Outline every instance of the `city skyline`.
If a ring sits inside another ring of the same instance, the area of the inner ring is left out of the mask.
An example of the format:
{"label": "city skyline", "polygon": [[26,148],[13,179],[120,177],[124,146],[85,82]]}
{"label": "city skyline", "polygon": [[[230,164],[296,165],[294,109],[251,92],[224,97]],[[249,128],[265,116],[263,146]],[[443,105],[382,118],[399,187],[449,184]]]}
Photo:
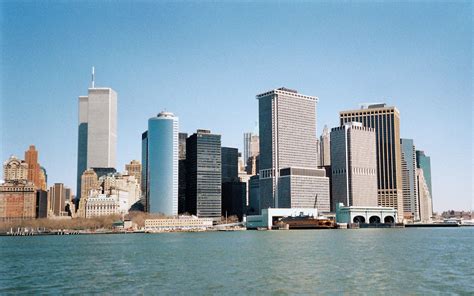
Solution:
{"label": "city skyline", "polygon": [[[411,8],[426,9],[427,15],[415,19],[414,11],[403,17],[404,5],[392,4],[384,8],[373,5],[352,5],[353,13],[367,16],[363,8],[372,11],[372,18],[355,27],[355,37],[376,47],[361,46],[375,54],[374,61],[362,54],[362,60],[350,60],[351,56],[358,57],[361,44],[355,43],[356,50],[347,49],[343,52],[328,53],[339,42],[315,29],[309,33],[313,37],[323,37],[331,46],[321,45],[316,54],[328,54],[333,64],[338,57],[352,66],[334,64],[344,69],[333,74],[331,64],[314,58],[303,48],[290,48],[276,40],[272,45],[283,45],[277,53],[267,56],[268,48],[263,41],[273,41],[262,36],[266,32],[275,32],[284,28],[271,21],[263,22],[263,28],[248,38],[259,41],[260,46],[253,57],[246,59],[245,55],[253,46],[244,46],[243,50],[230,50],[234,43],[223,35],[226,28],[233,29],[239,41],[243,40],[247,27],[240,30],[235,29],[236,17],[218,19],[225,26],[210,30],[203,16],[192,19],[209,39],[215,34],[225,40],[207,55],[198,54],[199,47],[192,36],[191,22],[181,25],[176,32],[193,40],[191,48],[180,52],[168,63],[152,56],[150,50],[158,46],[164,54],[181,44],[175,39],[163,44],[145,42],[143,34],[136,37],[147,51],[129,54],[130,47],[120,47],[108,58],[109,52],[101,50],[104,46],[97,36],[108,32],[108,27],[117,23],[126,5],[117,5],[109,14],[105,24],[96,26],[98,34],[82,35],[91,26],[99,24],[96,14],[87,17],[92,22],[82,30],[75,29],[72,23],[59,16],[64,9],[60,4],[55,6],[50,20],[39,23],[39,27],[66,40],[65,47],[53,42],[46,47],[40,42],[36,55],[25,50],[16,34],[26,40],[39,29],[24,30],[31,24],[26,18],[38,21],[38,12],[47,7],[40,4],[31,5],[2,3],[3,18],[3,40],[6,45],[2,55],[2,114],[1,157],[5,161],[11,153],[21,157],[26,147],[33,143],[41,154],[41,164],[48,170],[49,184],[60,183],[75,189],[77,137],[77,95],[83,93],[90,80],[90,67],[96,65],[97,85],[114,88],[120,96],[118,131],[117,168],[122,167],[132,159],[140,159],[140,136],[147,118],[166,108],[181,118],[183,128],[180,132],[191,132],[205,127],[222,136],[222,146],[235,147],[242,151],[242,134],[251,131],[259,110],[253,96],[265,90],[286,86],[320,97],[317,126],[336,127],[338,119],[337,112],[357,108],[357,104],[369,101],[384,102],[399,109],[401,114],[401,137],[415,139],[418,149],[423,150],[431,157],[434,210],[438,211],[452,209],[469,209],[472,205],[472,170],[462,164],[466,154],[472,153],[472,129],[472,94],[468,84],[473,70],[468,66],[473,59],[469,51],[469,26],[473,24],[468,17],[456,19],[460,12],[463,16],[462,5],[432,5],[412,4]],[[54,54],[65,54],[73,39],[65,38],[66,31],[52,29],[60,20],[83,39],[92,38],[92,45],[99,49],[87,51],[81,45],[82,54],[73,51],[63,59],[54,58]],[[398,24],[406,17],[408,22],[405,26],[416,24],[413,34],[382,37],[386,32],[394,32],[394,28],[382,21],[380,29],[370,29],[368,25],[379,20],[384,15]],[[191,81],[187,88],[177,82],[184,65],[178,61],[179,57],[187,57],[184,62],[194,55],[199,59],[189,65],[188,72],[184,74],[184,81]],[[207,16],[222,12],[228,16],[233,5],[213,7],[198,6]],[[429,19],[446,7],[447,20],[443,19],[425,34]],[[321,7],[326,21],[338,8],[338,4],[306,5],[302,7]],[[411,50],[412,55],[387,53],[383,48],[397,41],[404,41],[394,50]],[[289,71],[262,78],[276,60]],[[269,7],[279,15],[286,13],[295,16],[305,8],[296,9],[283,5],[279,8]],[[90,6],[106,7],[107,4],[90,4],[75,4],[77,10],[69,14],[82,16]],[[244,18],[255,21],[256,15],[266,6],[253,4],[253,12],[243,9]],[[191,5],[185,5],[181,10],[172,5],[162,5],[164,11],[177,10],[180,17],[185,17]],[[318,24],[331,31],[331,26],[299,18],[292,28],[313,24]],[[191,78],[202,65],[210,65],[204,80]],[[291,29],[282,33],[292,41],[308,41],[308,36],[302,33],[290,38]],[[24,125],[15,124],[16,109],[23,109]],[[437,145],[441,134],[455,142],[450,145]],[[220,76],[212,73],[220,69],[227,75],[210,83],[207,78]],[[422,49],[411,48],[408,44],[419,39],[423,39]],[[245,79],[232,80],[238,76],[255,69],[256,73]],[[161,32],[151,20],[153,13],[145,14],[145,21]],[[369,74],[352,77],[364,67],[370,68]],[[139,25],[132,16],[130,31],[138,30]],[[24,69],[32,59],[36,61],[32,70],[28,72]],[[350,44],[355,40],[344,33],[341,38]],[[244,61],[242,65],[232,70],[226,70],[228,66]],[[380,40],[376,42],[366,35],[374,32]],[[234,100],[242,108],[228,109]],[[211,62],[212,55],[226,50],[215,60]],[[456,171],[455,175],[444,176],[445,171]],[[348,26],[343,26],[333,27],[332,33]],[[174,24],[175,19],[167,19],[167,26]],[[113,35],[113,43],[124,40]],[[152,66],[148,68],[144,62],[148,57]],[[45,50],[49,45],[53,52],[46,55]],[[262,64],[256,61],[255,57],[263,58]],[[440,38],[444,41],[442,45],[434,40]],[[38,60],[40,54],[45,54],[45,59]],[[143,13],[145,4],[137,9]],[[394,13],[387,12],[391,8],[396,8]],[[381,16],[373,15],[374,11],[380,12]],[[318,74],[312,74],[317,65]],[[166,77],[163,71],[171,71]],[[118,66],[116,59],[122,60]]]}

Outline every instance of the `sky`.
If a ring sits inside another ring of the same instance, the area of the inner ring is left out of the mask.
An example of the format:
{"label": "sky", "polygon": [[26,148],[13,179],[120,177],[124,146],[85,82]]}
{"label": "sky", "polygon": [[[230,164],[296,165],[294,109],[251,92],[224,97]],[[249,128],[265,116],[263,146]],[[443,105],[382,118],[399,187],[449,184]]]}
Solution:
{"label": "sky", "polygon": [[141,134],[146,128],[148,119],[165,109],[179,116],[181,132],[193,133],[200,127],[222,135],[222,145],[243,149],[243,132],[255,130],[258,115],[257,94],[283,86],[297,90],[301,93],[319,97],[317,108],[317,131],[319,136],[325,124],[331,128],[338,125],[339,111],[357,109],[361,103],[384,102],[399,109],[401,116],[401,137],[414,139],[415,146],[431,157],[434,210],[460,209],[469,210],[474,206],[473,189],[473,53],[473,4],[467,1],[433,2],[285,2],[188,2],[92,1],[0,1],[0,41],[1,45],[0,88],[0,156],[3,162],[12,154],[21,157],[31,143],[37,146],[41,165],[47,170],[49,184],[59,182],[76,189],[78,96],[87,94],[91,78],[91,67],[95,66],[96,86],[113,88],[118,94],[118,128],[117,167],[121,172],[131,159],[141,159]]}

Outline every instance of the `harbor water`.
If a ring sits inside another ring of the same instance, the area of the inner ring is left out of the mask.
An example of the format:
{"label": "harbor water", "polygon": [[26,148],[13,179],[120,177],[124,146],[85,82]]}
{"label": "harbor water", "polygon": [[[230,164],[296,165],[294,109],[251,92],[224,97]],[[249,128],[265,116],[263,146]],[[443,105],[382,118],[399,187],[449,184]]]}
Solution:
{"label": "harbor water", "polygon": [[444,294],[472,295],[474,291],[474,227],[457,228],[385,229],[272,231],[250,231],[106,235],[33,236],[27,237],[0,237],[0,294],[153,294],[168,295],[172,294],[215,295],[249,294],[253,295],[270,294],[284,295],[291,294],[378,294],[417,294],[421,295]]}

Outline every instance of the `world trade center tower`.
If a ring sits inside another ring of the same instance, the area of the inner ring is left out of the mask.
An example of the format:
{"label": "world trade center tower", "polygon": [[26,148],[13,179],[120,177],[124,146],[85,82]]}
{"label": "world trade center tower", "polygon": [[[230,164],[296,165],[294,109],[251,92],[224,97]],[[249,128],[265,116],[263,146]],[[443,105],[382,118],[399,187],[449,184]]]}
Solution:
{"label": "world trade center tower", "polygon": [[95,87],[94,78],[94,68],[92,74],[92,84],[88,91],[88,96],[79,96],[79,115],[78,140],[77,188],[76,194],[77,198],[81,198],[81,177],[83,172],[89,168],[112,168],[116,166],[117,127],[117,94],[113,89],[105,87]]}

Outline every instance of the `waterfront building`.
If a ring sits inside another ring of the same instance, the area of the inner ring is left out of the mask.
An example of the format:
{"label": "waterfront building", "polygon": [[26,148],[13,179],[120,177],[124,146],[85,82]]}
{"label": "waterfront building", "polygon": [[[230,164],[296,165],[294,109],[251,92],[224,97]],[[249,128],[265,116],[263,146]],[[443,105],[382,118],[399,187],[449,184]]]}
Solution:
{"label": "waterfront building", "polygon": [[[317,150],[315,146],[316,140],[316,104],[319,98],[300,94],[294,90],[283,88],[279,88],[255,96],[259,102],[260,159],[260,188],[260,195],[261,209],[273,207],[277,208],[294,206],[298,204],[315,206],[317,204],[323,207],[322,211],[329,211],[329,181],[323,172],[317,170]],[[279,186],[280,180],[284,182]]]}
{"label": "waterfront building", "polygon": [[160,112],[157,117],[153,117],[148,120],[147,148],[147,187],[149,212],[154,213],[161,213],[165,215],[173,216],[178,214],[178,151],[179,147],[178,142],[178,117],[169,112]]}
{"label": "waterfront building", "polygon": [[188,138],[186,143],[187,175],[186,202],[186,211],[191,214],[201,217],[205,217],[217,219],[221,218],[221,135],[213,134],[208,130],[202,130],[200,129]]}
{"label": "waterfront building", "polygon": [[49,191],[48,192],[49,196],[48,198],[50,202],[49,207],[49,213],[51,213],[47,216],[67,216],[67,213],[65,212],[66,204],[66,188],[63,183],[54,183],[54,185],[50,187]]}
{"label": "waterfront building", "polygon": [[172,218],[150,219],[145,219],[145,231],[150,232],[170,231],[177,230],[205,230],[213,226],[213,218],[199,218],[195,216],[180,216]]}
{"label": "waterfront building", "polygon": [[117,124],[117,94],[112,88],[96,88],[94,82],[94,70],[91,88],[88,89],[88,96],[79,96],[79,115],[78,138],[78,154],[77,177],[77,191],[76,196],[80,196],[81,190],[80,186],[82,173],[88,168],[114,168],[116,165]]}
{"label": "waterfront building", "polygon": [[360,122],[351,122],[332,129],[330,135],[331,150],[330,151],[331,157],[330,164],[332,179],[332,198],[331,211],[335,211],[336,205],[342,203],[348,206],[367,206],[372,207],[377,206],[377,175],[376,152],[376,137],[374,129],[362,126]]}
{"label": "waterfront building", "polygon": [[378,194],[378,206],[393,207],[398,210],[397,217],[401,222],[403,218],[403,200],[402,181],[401,158],[400,135],[400,114],[396,107],[389,107],[385,104],[371,104],[363,106],[360,110],[352,110],[340,112],[340,124],[341,126],[348,122],[361,122],[363,126],[375,129],[376,137],[376,143]]}
{"label": "waterfront building", "polygon": [[400,139],[401,150],[403,194],[404,215],[405,219],[413,221],[419,221],[419,211],[420,213],[419,203],[417,183],[416,166],[416,158],[415,147],[412,139],[404,139]]}
{"label": "waterfront building", "polygon": [[25,161],[21,160],[16,157],[12,155],[6,162],[4,162],[3,168],[4,176],[4,180],[13,182],[15,181],[19,181],[23,182],[28,180],[28,165]]}
{"label": "waterfront building", "polygon": [[423,170],[423,175],[428,187],[430,194],[431,198],[433,196],[431,178],[431,166],[430,157],[426,155],[424,151],[416,150],[416,158],[417,168],[419,168]]}
{"label": "waterfront building", "polygon": [[179,143],[178,166],[178,175],[179,173],[178,181],[179,185],[178,186],[178,213],[181,214],[186,212],[185,199],[186,201],[186,147],[187,133],[179,133],[178,136]]}
{"label": "waterfront building", "polygon": [[11,220],[31,219],[36,217],[36,189],[35,184],[28,180],[28,164],[12,155],[3,165],[4,179],[4,183],[0,185],[0,221]]}
{"label": "waterfront building", "polygon": [[222,216],[232,216],[234,215],[238,217],[241,222],[246,211],[246,202],[247,182],[232,181],[234,182],[228,182],[222,183]]}
{"label": "waterfront building", "polygon": [[247,210],[248,215],[258,215],[261,213],[260,202],[260,193],[259,189],[260,185],[259,175],[254,175],[250,177],[248,184],[248,212]]}
{"label": "waterfront building", "polygon": [[11,181],[6,179],[6,182],[0,185],[0,221],[31,219],[36,218],[36,192],[35,185],[31,182],[25,180],[21,181],[17,180]]}
{"label": "waterfront building", "polygon": [[37,189],[40,190],[46,190],[46,185],[45,178],[42,173],[41,167],[38,162],[38,151],[36,150],[34,145],[30,145],[28,150],[26,151],[25,152],[25,161],[28,165],[28,174],[27,178],[30,182],[34,183]]}
{"label": "waterfront building", "polygon": [[257,156],[259,153],[259,137],[257,134],[250,132],[246,132],[248,133],[244,133],[244,153],[243,157],[244,163],[248,163],[247,162],[249,158]]}
{"label": "waterfront building", "polygon": [[115,196],[108,196],[105,194],[99,194],[97,195],[88,197],[86,204],[86,218],[98,217],[102,216],[115,215],[119,214],[119,208],[120,204]]}
{"label": "waterfront building", "polygon": [[130,163],[125,165],[125,170],[127,171],[128,175],[134,176],[139,186],[141,186],[141,175],[142,171],[141,164],[138,160],[132,160]]}
{"label": "waterfront building", "polygon": [[329,128],[325,125],[319,141],[319,166],[330,166],[331,164],[331,141]]}
{"label": "waterfront building", "polygon": [[336,206],[336,219],[337,223],[352,223],[365,224],[363,223],[374,224],[385,223],[392,224],[397,221],[397,210],[392,207],[382,207],[378,206],[374,207],[358,206],[346,206],[342,203],[338,203]]}
{"label": "waterfront building", "polygon": [[141,192],[141,203],[143,204],[144,210],[145,212],[149,212],[148,199],[148,178],[147,180],[148,174],[148,132],[146,131],[142,133],[141,149],[142,148],[141,154],[142,156],[142,161]]}
{"label": "waterfront building", "polygon": [[422,223],[428,223],[432,222],[433,211],[432,210],[432,200],[428,184],[426,179],[424,176],[424,170],[420,168],[416,168],[416,177],[418,193],[420,214],[419,219]]}

